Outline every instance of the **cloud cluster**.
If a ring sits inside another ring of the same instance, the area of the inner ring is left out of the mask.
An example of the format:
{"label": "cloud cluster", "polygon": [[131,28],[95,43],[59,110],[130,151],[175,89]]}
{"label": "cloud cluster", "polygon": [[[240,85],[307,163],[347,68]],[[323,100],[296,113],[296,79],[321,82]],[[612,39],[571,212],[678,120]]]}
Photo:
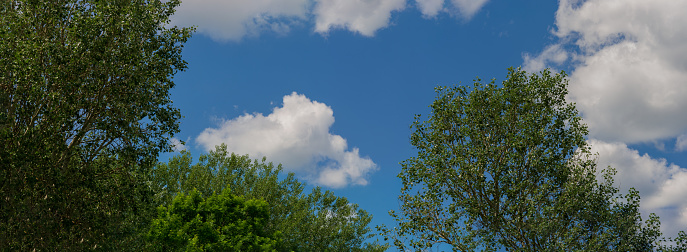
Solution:
{"label": "cloud cluster", "polygon": [[[471,19],[489,0],[450,0],[453,8],[461,17],[467,20]],[[436,16],[443,11],[447,11],[444,0],[416,0],[416,4],[419,9],[425,18],[432,18]]]}
{"label": "cloud cluster", "polygon": [[591,152],[599,154],[598,164],[600,168],[610,166],[616,168],[618,172],[615,177],[617,186],[621,189],[621,193],[626,193],[632,186],[639,191],[641,198],[641,211],[643,215],[643,219],[647,219],[649,213],[656,213],[661,217],[663,233],[674,238],[679,230],[683,230],[687,223],[687,170],[676,165],[667,163],[666,159],[653,159],[648,154],[641,155],[635,150],[629,149],[625,143],[608,143],[596,140],[590,140]]}
{"label": "cloud cluster", "polygon": [[676,151],[682,151],[687,150],[687,134],[682,134],[684,135],[681,135],[676,139],[675,148]]}
{"label": "cloud cluster", "polygon": [[205,34],[218,41],[238,40],[247,35],[256,35],[266,30],[281,33],[286,33],[294,23],[305,20],[311,4],[309,0],[188,0],[181,3],[172,19],[172,24],[182,26],[196,26],[198,32]]}
{"label": "cloud cluster", "polygon": [[373,36],[375,31],[388,26],[389,20],[393,11],[399,11],[405,8],[405,0],[315,0],[317,3],[313,12],[316,16],[315,21],[315,31],[321,33],[325,33],[334,28],[344,28],[361,34],[367,36]]}
{"label": "cloud cluster", "polygon": [[[559,43],[546,48],[538,57],[525,56],[525,69],[536,70],[549,66],[560,65],[569,58],[575,68],[570,77],[570,99],[576,102],[590,128],[590,136],[607,141],[620,141],[628,143],[647,142],[675,137],[687,131],[687,117],[683,111],[687,106],[687,54],[687,17],[684,13],[687,8],[687,2],[668,0],[647,1],[641,0],[591,0],[582,2],[577,0],[561,0],[556,16],[556,29],[553,33],[559,38]],[[562,48],[571,48],[567,52]]]}
{"label": "cloud cluster", "polygon": [[444,10],[444,0],[416,0],[416,3],[417,7],[425,17],[430,18],[438,15],[440,11]]}
{"label": "cloud cluster", "polygon": [[185,144],[182,144],[181,140],[175,137],[171,137],[173,138],[170,138],[170,143],[173,147],[172,148],[174,152],[180,152],[184,150],[187,150],[187,148]]}
{"label": "cloud cluster", "polygon": [[284,165],[287,170],[303,172],[311,177],[316,183],[332,187],[343,187],[350,184],[361,185],[367,185],[366,175],[377,169],[376,164],[369,158],[360,156],[358,148],[354,148],[349,151],[345,139],[338,135],[331,134],[329,130],[334,122],[333,110],[325,104],[313,101],[304,96],[294,93],[283,97],[283,107],[275,107],[270,115],[265,116],[261,114],[246,114],[233,119],[224,121],[218,128],[207,128],[196,138],[196,142],[209,150],[222,143],[226,144],[229,151],[241,154],[248,154],[252,157],[261,157],[265,156],[270,160]]}
{"label": "cloud cluster", "polygon": [[488,0],[451,0],[452,4],[456,7],[462,16],[466,19],[470,19],[485,5]]}
{"label": "cloud cluster", "polygon": [[[373,36],[379,30],[389,26],[392,14],[406,9],[407,0],[188,0],[181,3],[172,19],[172,25],[185,26],[197,26],[198,32],[209,36],[217,41],[238,41],[247,36],[256,36],[264,32],[273,32],[279,34],[286,34],[295,26],[314,25],[313,31],[322,34],[326,34],[335,29],[343,29],[366,36]],[[450,0],[454,10],[467,20],[477,13],[488,0]],[[434,17],[444,10],[444,0],[416,0],[418,9],[422,12],[425,17]]]}
{"label": "cloud cluster", "polygon": [[654,1],[634,0],[560,0],[556,16],[556,27],[553,33],[558,39],[556,43],[547,47],[538,55],[523,54],[524,68],[530,71],[569,64],[573,69],[569,77],[570,82],[568,99],[575,102],[590,130],[590,143],[594,152],[598,152],[600,167],[611,165],[617,169],[616,182],[625,193],[631,186],[638,189],[642,197],[641,210],[644,214],[655,212],[662,218],[662,230],[669,236],[674,236],[677,230],[687,227],[687,169],[671,164],[663,159],[655,159],[646,154],[641,155],[635,150],[630,149],[627,144],[654,142],[659,150],[663,150],[663,140],[676,138],[674,151],[687,151],[687,117],[684,112],[687,107],[687,54],[687,17],[684,13],[687,8],[687,1],[659,0]]}
{"label": "cloud cluster", "polygon": [[373,36],[376,31],[388,26],[392,12],[404,9],[406,0],[188,0],[181,3],[172,19],[172,24],[182,26],[197,26],[199,32],[209,36],[217,41],[238,41],[247,36],[256,36],[268,30],[280,34],[287,34],[292,27],[305,24],[314,19],[316,33],[327,34],[331,29],[341,28],[367,36]]}
{"label": "cloud cluster", "polygon": [[549,67],[550,62],[558,65],[562,64],[569,59],[568,52],[564,50],[560,44],[555,44],[546,47],[539,55],[533,56],[527,53],[523,54],[524,65],[523,69],[527,72],[537,72]]}

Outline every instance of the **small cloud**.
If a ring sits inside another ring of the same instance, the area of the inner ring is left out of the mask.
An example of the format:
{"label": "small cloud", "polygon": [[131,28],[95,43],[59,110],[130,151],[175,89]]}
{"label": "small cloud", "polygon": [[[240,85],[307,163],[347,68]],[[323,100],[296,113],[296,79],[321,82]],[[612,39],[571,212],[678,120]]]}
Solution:
{"label": "small cloud", "polygon": [[568,58],[568,53],[562,49],[560,44],[556,44],[548,46],[539,54],[535,56],[531,56],[530,54],[526,53],[523,54],[523,58],[524,62],[523,70],[531,73],[535,72],[539,72],[551,66],[552,63],[557,66],[565,62]]}
{"label": "small cloud", "polygon": [[[449,10],[455,11],[459,16],[465,20],[470,20],[489,0],[451,0],[451,3],[454,8]],[[417,8],[418,8],[425,18],[432,18],[437,16],[441,12],[447,10],[444,6],[445,2],[444,0],[415,0]]]}
{"label": "small cloud", "polygon": [[573,70],[569,72],[569,100],[575,102],[589,128],[591,137],[602,140],[635,143],[661,141],[679,136],[687,130],[687,119],[684,115],[684,109],[687,105],[687,83],[687,43],[687,26],[679,25],[687,23],[687,15],[683,14],[687,6],[687,1],[665,1],[627,0],[620,5],[613,1],[595,0],[561,0],[556,15],[554,35],[559,43],[547,47],[538,55],[523,54],[524,68],[531,71],[559,65],[571,57]]}
{"label": "small cloud", "polygon": [[313,11],[315,18],[315,31],[322,34],[327,34],[331,29],[341,28],[367,36],[373,36],[376,31],[388,26],[392,12],[404,10],[406,4],[406,0],[367,0],[363,1],[357,0],[315,0],[316,5]]}
{"label": "small cloud", "polygon": [[[173,150],[176,152],[180,152],[186,150],[187,150],[187,148],[186,146],[182,141],[175,137],[170,138],[170,142],[173,146]],[[189,140],[185,141],[188,142],[188,141]]]}
{"label": "small cloud", "polygon": [[458,11],[465,20],[469,20],[489,1],[487,0],[451,0],[452,4],[458,9]]}
{"label": "small cloud", "polygon": [[437,16],[439,12],[443,10],[444,8],[444,0],[416,0],[416,4],[418,8],[421,12],[425,18],[431,18]]}
{"label": "small cloud", "polygon": [[593,139],[589,141],[592,152],[599,153],[598,160],[598,168],[604,168],[608,166],[614,167],[617,171],[615,178],[615,185],[619,187],[621,193],[626,193],[631,186],[639,191],[641,198],[640,210],[645,220],[650,212],[659,214],[662,225],[661,229],[666,236],[675,237],[678,231],[687,226],[687,169],[669,163],[664,159],[655,159],[646,154],[640,155],[638,151],[631,149],[624,143],[609,143]]}
{"label": "small cloud", "polygon": [[[342,29],[370,37],[374,35],[378,30],[388,27],[393,13],[403,11],[407,5],[407,0],[234,0],[230,1],[222,0],[190,0],[182,2],[172,17],[171,25],[184,26],[196,26],[199,33],[206,35],[217,41],[223,42],[230,41],[239,41],[245,37],[256,37],[263,33],[273,33],[279,35],[285,35],[291,32],[292,28],[312,24],[314,31],[326,36],[331,30]],[[451,0],[453,8],[465,20],[471,19],[473,15],[479,11],[488,0]],[[415,0],[418,8],[426,19],[434,17],[444,10],[445,0]]]}
{"label": "small cloud", "polygon": [[294,93],[283,97],[283,106],[274,108],[271,114],[265,116],[259,113],[253,114],[245,114],[236,118],[222,121],[218,128],[207,128],[196,138],[196,142],[208,150],[212,150],[217,145],[225,143],[229,151],[241,154],[248,154],[254,158],[266,156],[271,161],[283,164],[286,170],[306,173],[315,183],[338,188],[350,185],[367,185],[366,176],[377,168],[376,164],[368,157],[361,157],[357,148],[348,151],[347,141],[343,137],[330,133],[330,128],[334,122],[333,110],[325,104],[313,101],[304,96]]}
{"label": "small cloud", "polygon": [[677,137],[675,145],[675,150],[678,151],[682,151],[687,150],[687,134],[684,134]]}
{"label": "small cloud", "polygon": [[245,36],[256,36],[262,32],[269,31],[279,34],[287,33],[292,25],[306,19],[311,4],[309,0],[236,0],[232,1],[218,0],[204,0],[202,1],[183,1],[172,18],[172,25],[187,26],[197,26],[198,32],[209,36],[217,41],[239,41]]}
{"label": "small cloud", "polygon": [[665,151],[666,150],[665,147],[665,143],[661,141],[654,141],[654,147],[659,150],[661,151]]}

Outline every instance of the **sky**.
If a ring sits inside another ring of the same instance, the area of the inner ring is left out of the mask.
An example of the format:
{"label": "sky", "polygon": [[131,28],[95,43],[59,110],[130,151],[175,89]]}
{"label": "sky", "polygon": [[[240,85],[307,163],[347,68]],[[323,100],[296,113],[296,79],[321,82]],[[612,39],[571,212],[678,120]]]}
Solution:
{"label": "sky", "polygon": [[663,233],[671,237],[687,227],[687,81],[687,1],[661,0],[544,0],[522,1],[488,0],[184,0],[170,25],[197,26],[197,31],[184,47],[183,55],[189,69],[176,75],[172,97],[174,105],[182,111],[181,132],[172,140],[185,142],[179,149],[189,149],[195,158],[222,143],[227,144],[229,151],[282,164],[310,186],[320,186],[348,199],[374,216],[372,225],[396,225],[387,212],[398,208],[401,183],[397,176],[401,169],[399,163],[418,154],[409,142],[411,124],[418,113],[426,117],[435,96],[434,87],[471,84],[476,77],[501,83],[512,65],[533,73],[547,68],[568,73],[569,85],[568,101],[575,103],[589,129],[588,142],[598,157],[599,167],[613,166],[617,169],[616,184],[624,192],[633,187],[640,191],[642,213],[645,219],[652,212],[660,215]]}

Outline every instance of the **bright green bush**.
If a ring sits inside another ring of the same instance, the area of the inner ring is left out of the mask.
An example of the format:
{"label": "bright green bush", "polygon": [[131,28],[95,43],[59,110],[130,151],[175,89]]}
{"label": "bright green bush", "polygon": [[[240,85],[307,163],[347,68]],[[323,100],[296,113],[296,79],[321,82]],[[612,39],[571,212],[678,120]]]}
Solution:
{"label": "bright green bush", "polygon": [[246,200],[241,197],[232,195],[229,190],[225,190],[220,194],[214,194],[205,200],[197,190],[193,190],[187,195],[181,194],[177,195],[168,207],[162,206],[158,207],[158,217],[153,220],[147,236],[160,251],[274,251],[281,242],[281,232],[265,232],[265,226],[269,217],[269,210],[268,205],[264,200],[256,199]]}

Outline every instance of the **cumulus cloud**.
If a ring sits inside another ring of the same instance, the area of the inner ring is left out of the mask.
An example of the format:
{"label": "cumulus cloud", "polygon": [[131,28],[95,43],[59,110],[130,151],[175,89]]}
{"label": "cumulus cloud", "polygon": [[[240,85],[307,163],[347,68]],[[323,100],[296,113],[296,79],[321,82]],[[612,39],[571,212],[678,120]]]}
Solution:
{"label": "cumulus cloud", "polygon": [[239,40],[246,36],[256,36],[265,31],[270,31],[280,34],[287,34],[293,26],[305,24],[313,17],[315,25],[314,30],[319,33],[327,33],[333,29],[341,28],[367,36],[373,36],[376,31],[388,26],[392,12],[404,9],[406,0],[191,0],[182,2],[172,19],[172,24],[182,26],[197,26],[198,32],[205,34],[218,41]]}
{"label": "cumulus cloud", "polygon": [[338,135],[331,134],[329,130],[334,122],[333,110],[325,104],[313,101],[304,96],[294,93],[283,97],[283,106],[274,108],[271,114],[265,116],[261,114],[245,114],[233,119],[224,121],[218,128],[207,128],[196,138],[196,142],[209,150],[222,143],[226,144],[229,151],[242,154],[248,154],[253,157],[260,157],[265,156],[270,160],[284,165],[285,169],[307,173],[316,183],[333,187],[343,187],[350,184],[364,185],[368,183],[366,179],[367,175],[376,169],[376,164],[369,158],[360,156],[358,148],[348,149],[346,139]]}
{"label": "cumulus cloud", "polygon": [[687,130],[687,117],[685,113],[687,102],[687,70],[684,66],[674,65],[657,55],[651,47],[645,44],[628,41],[605,47],[594,54],[585,58],[583,64],[575,69],[570,78],[570,99],[576,102],[590,128],[590,134],[594,137],[610,141],[637,142],[646,142],[678,136]]}
{"label": "cumulus cloud", "polygon": [[170,137],[170,142],[173,147],[172,147],[175,152],[180,152],[184,150],[187,150],[187,148],[178,138],[174,137],[172,137],[171,139]]}
{"label": "cumulus cloud", "polygon": [[256,35],[264,31],[271,31],[279,33],[287,33],[293,24],[305,19],[310,5],[310,0],[188,0],[181,3],[172,19],[172,24],[182,26],[197,26],[198,31],[219,41],[238,40],[247,35]]}
{"label": "cumulus cloud", "polygon": [[[288,34],[293,27],[301,27],[313,24],[315,32],[325,35],[335,29],[343,29],[366,36],[373,36],[379,30],[389,26],[392,14],[404,10],[406,6],[406,0],[185,0],[178,8],[172,19],[172,25],[185,26],[196,26],[199,33],[205,34],[217,41],[238,41],[247,36],[257,36],[265,32],[272,32],[278,34]],[[452,6],[464,19],[468,20],[483,7],[488,0],[451,0]],[[425,18],[434,17],[444,10],[444,0],[415,0],[418,8]]]}
{"label": "cumulus cloud", "polygon": [[[489,0],[450,0],[453,9],[449,9],[450,14],[456,14],[466,20],[471,19]],[[416,5],[425,18],[431,18],[436,17],[439,13],[448,10],[444,8],[445,2],[444,0],[416,0]]]}
{"label": "cumulus cloud", "polygon": [[452,4],[456,7],[463,18],[467,19],[471,19],[488,1],[489,0],[451,0]]}
{"label": "cumulus cloud", "polygon": [[682,151],[687,150],[687,134],[683,134],[678,137],[675,144],[675,150],[678,151]]}
{"label": "cumulus cloud", "polygon": [[663,148],[663,140],[675,138],[675,151],[687,150],[687,118],[684,111],[687,105],[687,47],[687,15],[683,15],[687,5],[686,1],[660,0],[652,1],[634,0],[560,0],[552,33],[557,39],[555,44],[548,46],[536,56],[523,53],[524,69],[536,70],[568,64],[573,69],[569,77],[569,100],[575,102],[590,130],[592,151],[599,153],[599,163],[601,167],[611,165],[617,169],[616,183],[625,193],[631,187],[638,189],[642,198],[641,209],[645,216],[654,211],[661,217],[663,231],[668,236],[675,236],[677,231],[687,226],[687,169],[669,163],[664,159],[656,159],[629,148],[627,144],[636,143],[654,143],[657,149]]}
{"label": "cumulus cloud", "polygon": [[539,55],[533,56],[527,53],[523,53],[524,65],[523,70],[530,72],[538,72],[545,69],[553,64],[557,66],[563,64],[568,58],[568,53],[562,49],[560,44],[555,44],[546,47]]}
{"label": "cumulus cloud", "polygon": [[[570,59],[574,70],[570,76],[570,99],[576,102],[590,128],[590,136],[607,141],[619,141],[628,143],[647,142],[676,137],[687,132],[687,117],[684,113],[687,102],[683,97],[687,96],[687,42],[687,15],[683,14],[687,6],[687,2],[668,0],[647,1],[641,0],[561,0],[556,16],[556,28],[552,33],[559,38],[559,43],[547,48],[538,56],[534,57],[524,54],[525,68],[537,69]],[[560,48],[573,48],[566,53]]]}
{"label": "cumulus cloud", "polygon": [[433,17],[437,15],[443,8],[444,4],[444,0],[416,0],[416,3],[417,7],[425,17]]}
{"label": "cumulus cloud", "polygon": [[388,26],[390,17],[392,12],[404,9],[406,2],[405,0],[315,0],[317,3],[313,12],[316,17],[315,31],[321,33],[326,33],[330,30],[336,28],[344,28],[361,34],[367,36],[373,36],[375,31]]}
{"label": "cumulus cloud", "polygon": [[597,140],[590,140],[591,150],[599,154],[598,164],[600,168],[610,166],[616,168],[618,172],[615,177],[616,185],[620,188],[622,193],[626,193],[632,186],[639,191],[641,198],[640,209],[643,215],[643,219],[647,218],[649,213],[655,213],[660,216],[662,225],[662,232],[669,237],[675,237],[678,231],[687,226],[687,170],[674,164],[668,164],[665,159],[653,159],[648,154],[641,155],[635,150],[629,149],[625,143],[609,143]]}

